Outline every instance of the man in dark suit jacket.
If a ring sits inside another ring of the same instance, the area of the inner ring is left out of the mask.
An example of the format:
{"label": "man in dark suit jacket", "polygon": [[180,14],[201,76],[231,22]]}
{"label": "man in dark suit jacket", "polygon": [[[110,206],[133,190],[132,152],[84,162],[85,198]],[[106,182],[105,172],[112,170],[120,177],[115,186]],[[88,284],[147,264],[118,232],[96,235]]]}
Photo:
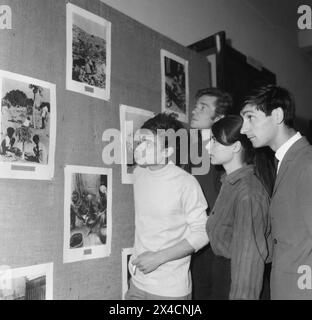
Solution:
{"label": "man in dark suit jacket", "polygon": [[[198,91],[196,95],[196,104],[192,113],[191,126],[191,141],[190,154],[190,160],[191,164],[188,171],[194,175],[200,183],[209,206],[207,213],[209,216],[209,211],[213,206],[219,192],[221,184],[219,180],[220,173],[214,166],[210,166],[210,162],[209,155],[205,149],[210,139],[210,130],[213,124],[231,111],[233,102],[231,97],[228,93],[216,88],[206,88]],[[211,268],[213,256],[210,244],[209,244],[193,255],[192,258],[191,268],[193,284],[193,299],[200,300],[210,300],[210,295],[212,282],[211,277]],[[200,163],[194,164],[194,160],[198,160],[197,150],[199,153]]]}
{"label": "man in dark suit jacket", "polygon": [[271,200],[270,211],[273,245],[271,280],[271,299],[312,299],[311,279],[312,257],[312,148],[304,137],[294,129],[295,104],[291,95],[286,89],[272,85],[261,88],[248,98],[241,112],[244,121],[241,133],[247,135],[255,148],[268,146],[275,152],[275,156],[278,162],[277,175]]}

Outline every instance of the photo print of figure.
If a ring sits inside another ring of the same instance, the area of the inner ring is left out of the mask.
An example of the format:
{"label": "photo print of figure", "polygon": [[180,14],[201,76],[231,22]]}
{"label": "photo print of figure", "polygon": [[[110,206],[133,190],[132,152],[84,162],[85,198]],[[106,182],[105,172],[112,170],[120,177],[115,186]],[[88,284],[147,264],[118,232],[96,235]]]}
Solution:
{"label": "photo print of figure", "polygon": [[128,106],[124,105],[120,105],[120,117],[121,139],[121,145],[122,179],[123,184],[132,184],[132,174],[134,169],[136,165],[134,159],[134,152],[135,144],[134,137],[135,139],[135,134],[148,119],[153,117],[154,113],[150,111],[138,108]]}
{"label": "photo print of figure", "polygon": [[[38,80],[4,71],[0,71],[1,109],[0,132],[0,166],[4,166],[8,169],[6,173],[1,171],[0,176],[7,178],[52,179],[54,171],[54,160],[56,128],[56,112],[55,85]],[[34,167],[33,171],[28,170],[16,172],[11,171],[10,164],[19,165],[26,168],[30,166]]]}
{"label": "photo print of figure", "polygon": [[66,259],[71,260],[83,257],[84,259],[94,258],[107,255],[110,250],[111,226],[111,179],[109,171],[106,172],[102,174],[93,168],[85,167],[81,171],[78,166],[77,168],[67,166],[66,168],[65,213],[65,223],[66,227],[65,231],[64,248],[67,255]]}
{"label": "photo print of figure", "polygon": [[178,115],[178,119],[184,122],[188,122],[189,110],[189,96],[188,73],[188,61],[185,60],[171,53],[161,49],[161,64],[162,86],[162,111],[170,113],[174,113]]}
{"label": "photo print of figure", "polygon": [[67,89],[109,101],[110,91],[110,77],[111,33],[111,23],[104,19],[76,6],[69,3],[67,6]]}
{"label": "photo print of figure", "polygon": [[2,268],[0,271],[1,272],[0,291],[0,300],[52,300],[53,296],[53,263],[47,263],[49,264],[36,265],[32,266],[13,269],[7,267],[7,269]]}

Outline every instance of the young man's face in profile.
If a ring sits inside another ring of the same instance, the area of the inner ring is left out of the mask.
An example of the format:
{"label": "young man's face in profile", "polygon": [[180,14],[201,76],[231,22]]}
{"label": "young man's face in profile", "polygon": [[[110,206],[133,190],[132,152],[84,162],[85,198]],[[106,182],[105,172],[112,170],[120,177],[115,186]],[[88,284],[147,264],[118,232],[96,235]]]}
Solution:
{"label": "young man's face in profile", "polygon": [[216,111],[216,107],[215,102],[216,104],[217,97],[206,95],[204,95],[197,99],[195,108],[192,113],[191,127],[197,129],[210,129],[214,123],[215,121],[216,116],[215,111]]}
{"label": "young man's face in profile", "polygon": [[160,136],[155,134],[149,130],[145,129],[141,129],[136,133],[135,137],[136,145],[134,153],[134,157],[137,164],[141,166],[148,166],[161,164],[165,164],[164,153],[164,143]]}
{"label": "young man's face in profile", "polygon": [[272,145],[277,133],[277,127],[272,115],[267,115],[262,111],[257,109],[255,105],[250,104],[246,104],[240,113],[243,119],[243,125],[241,129],[241,134],[245,134],[252,143],[253,147],[257,148],[266,146],[270,146]]}

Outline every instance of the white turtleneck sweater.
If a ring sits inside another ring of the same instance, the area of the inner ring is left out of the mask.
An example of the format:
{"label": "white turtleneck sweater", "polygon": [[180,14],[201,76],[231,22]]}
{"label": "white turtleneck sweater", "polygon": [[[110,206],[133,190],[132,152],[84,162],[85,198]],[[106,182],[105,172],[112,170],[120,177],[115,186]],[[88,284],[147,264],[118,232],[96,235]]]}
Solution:
{"label": "white turtleneck sweater", "polygon": [[[190,174],[170,162],[162,169],[155,171],[145,168],[137,167],[134,172],[135,227],[135,235],[134,254],[130,261],[130,272],[132,273],[131,261],[144,252],[149,251],[155,252],[171,247],[186,239],[196,252],[209,242],[205,228],[207,217],[206,213],[207,203],[197,180]],[[140,289],[156,295],[172,297],[181,297],[187,295],[191,292],[191,278],[189,268],[191,256],[161,264],[154,272],[144,274],[137,269],[132,278],[134,285]]]}

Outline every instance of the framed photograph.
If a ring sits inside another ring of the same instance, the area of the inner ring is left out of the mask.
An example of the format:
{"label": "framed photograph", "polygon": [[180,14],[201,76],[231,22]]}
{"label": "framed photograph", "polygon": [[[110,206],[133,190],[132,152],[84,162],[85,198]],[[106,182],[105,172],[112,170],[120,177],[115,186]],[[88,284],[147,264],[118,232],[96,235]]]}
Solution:
{"label": "framed photograph", "polygon": [[151,118],[155,115],[153,112],[125,105],[120,105],[120,120],[121,142],[121,161],[122,169],[121,167],[122,179],[122,184],[132,184],[132,174],[135,167],[134,154],[134,139],[136,131],[140,129],[144,122]]}
{"label": "framed photograph", "polygon": [[111,61],[111,23],[103,18],[100,17],[70,3],[67,3],[67,59],[66,82],[67,89],[93,97],[105,100],[110,100]]}
{"label": "framed photograph", "polygon": [[162,106],[162,112],[174,113],[178,115],[178,120],[183,122],[188,123],[189,115],[189,88],[188,65],[188,61],[181,58],[165,50],[161,49],[161,64]]}
{"label": "framed photograph", "polygon": [[0,300],[53,300],[53,263],[49,263],[47,264],[35,265],[33,266],[11,269],[8,266],[4,271],[3,267],[0,273]]}
{"label": "framed photograph", "polygon": [[65,263],[98,258],[109,256],[111,252],[112,222],[112,169],[91,167],[73,166],[65,166],[65,185],[64,216],[64,252],[63,259]]}
{"label": "framed photograph", "polygon": [[133,248],[123,248],[122,251],[122,300],[126,299],[125,298],[125,295],[128,289],[129,289],[130,283],[131,275],[129,271],[128,264],[129,266],[130,257],[132,256],[133,252]]}
{"label": "framed photograph", "polygon": [[54,84],[10,72],[0,70],[0,92],[1,98],[0,131],[0,178],[23,179],[51,180],[54,175],[54,163],[56,132],[56,89]]}
{"label": "framed photograph", "polygon": [[197,42],[192,44],[187,47],[198,52],[205,56],[210,64],[210,84],[207,84],[207,87],[223,87],[224,78],[223,71],[225,47],[226,47],[226,36],[224,30]]}

